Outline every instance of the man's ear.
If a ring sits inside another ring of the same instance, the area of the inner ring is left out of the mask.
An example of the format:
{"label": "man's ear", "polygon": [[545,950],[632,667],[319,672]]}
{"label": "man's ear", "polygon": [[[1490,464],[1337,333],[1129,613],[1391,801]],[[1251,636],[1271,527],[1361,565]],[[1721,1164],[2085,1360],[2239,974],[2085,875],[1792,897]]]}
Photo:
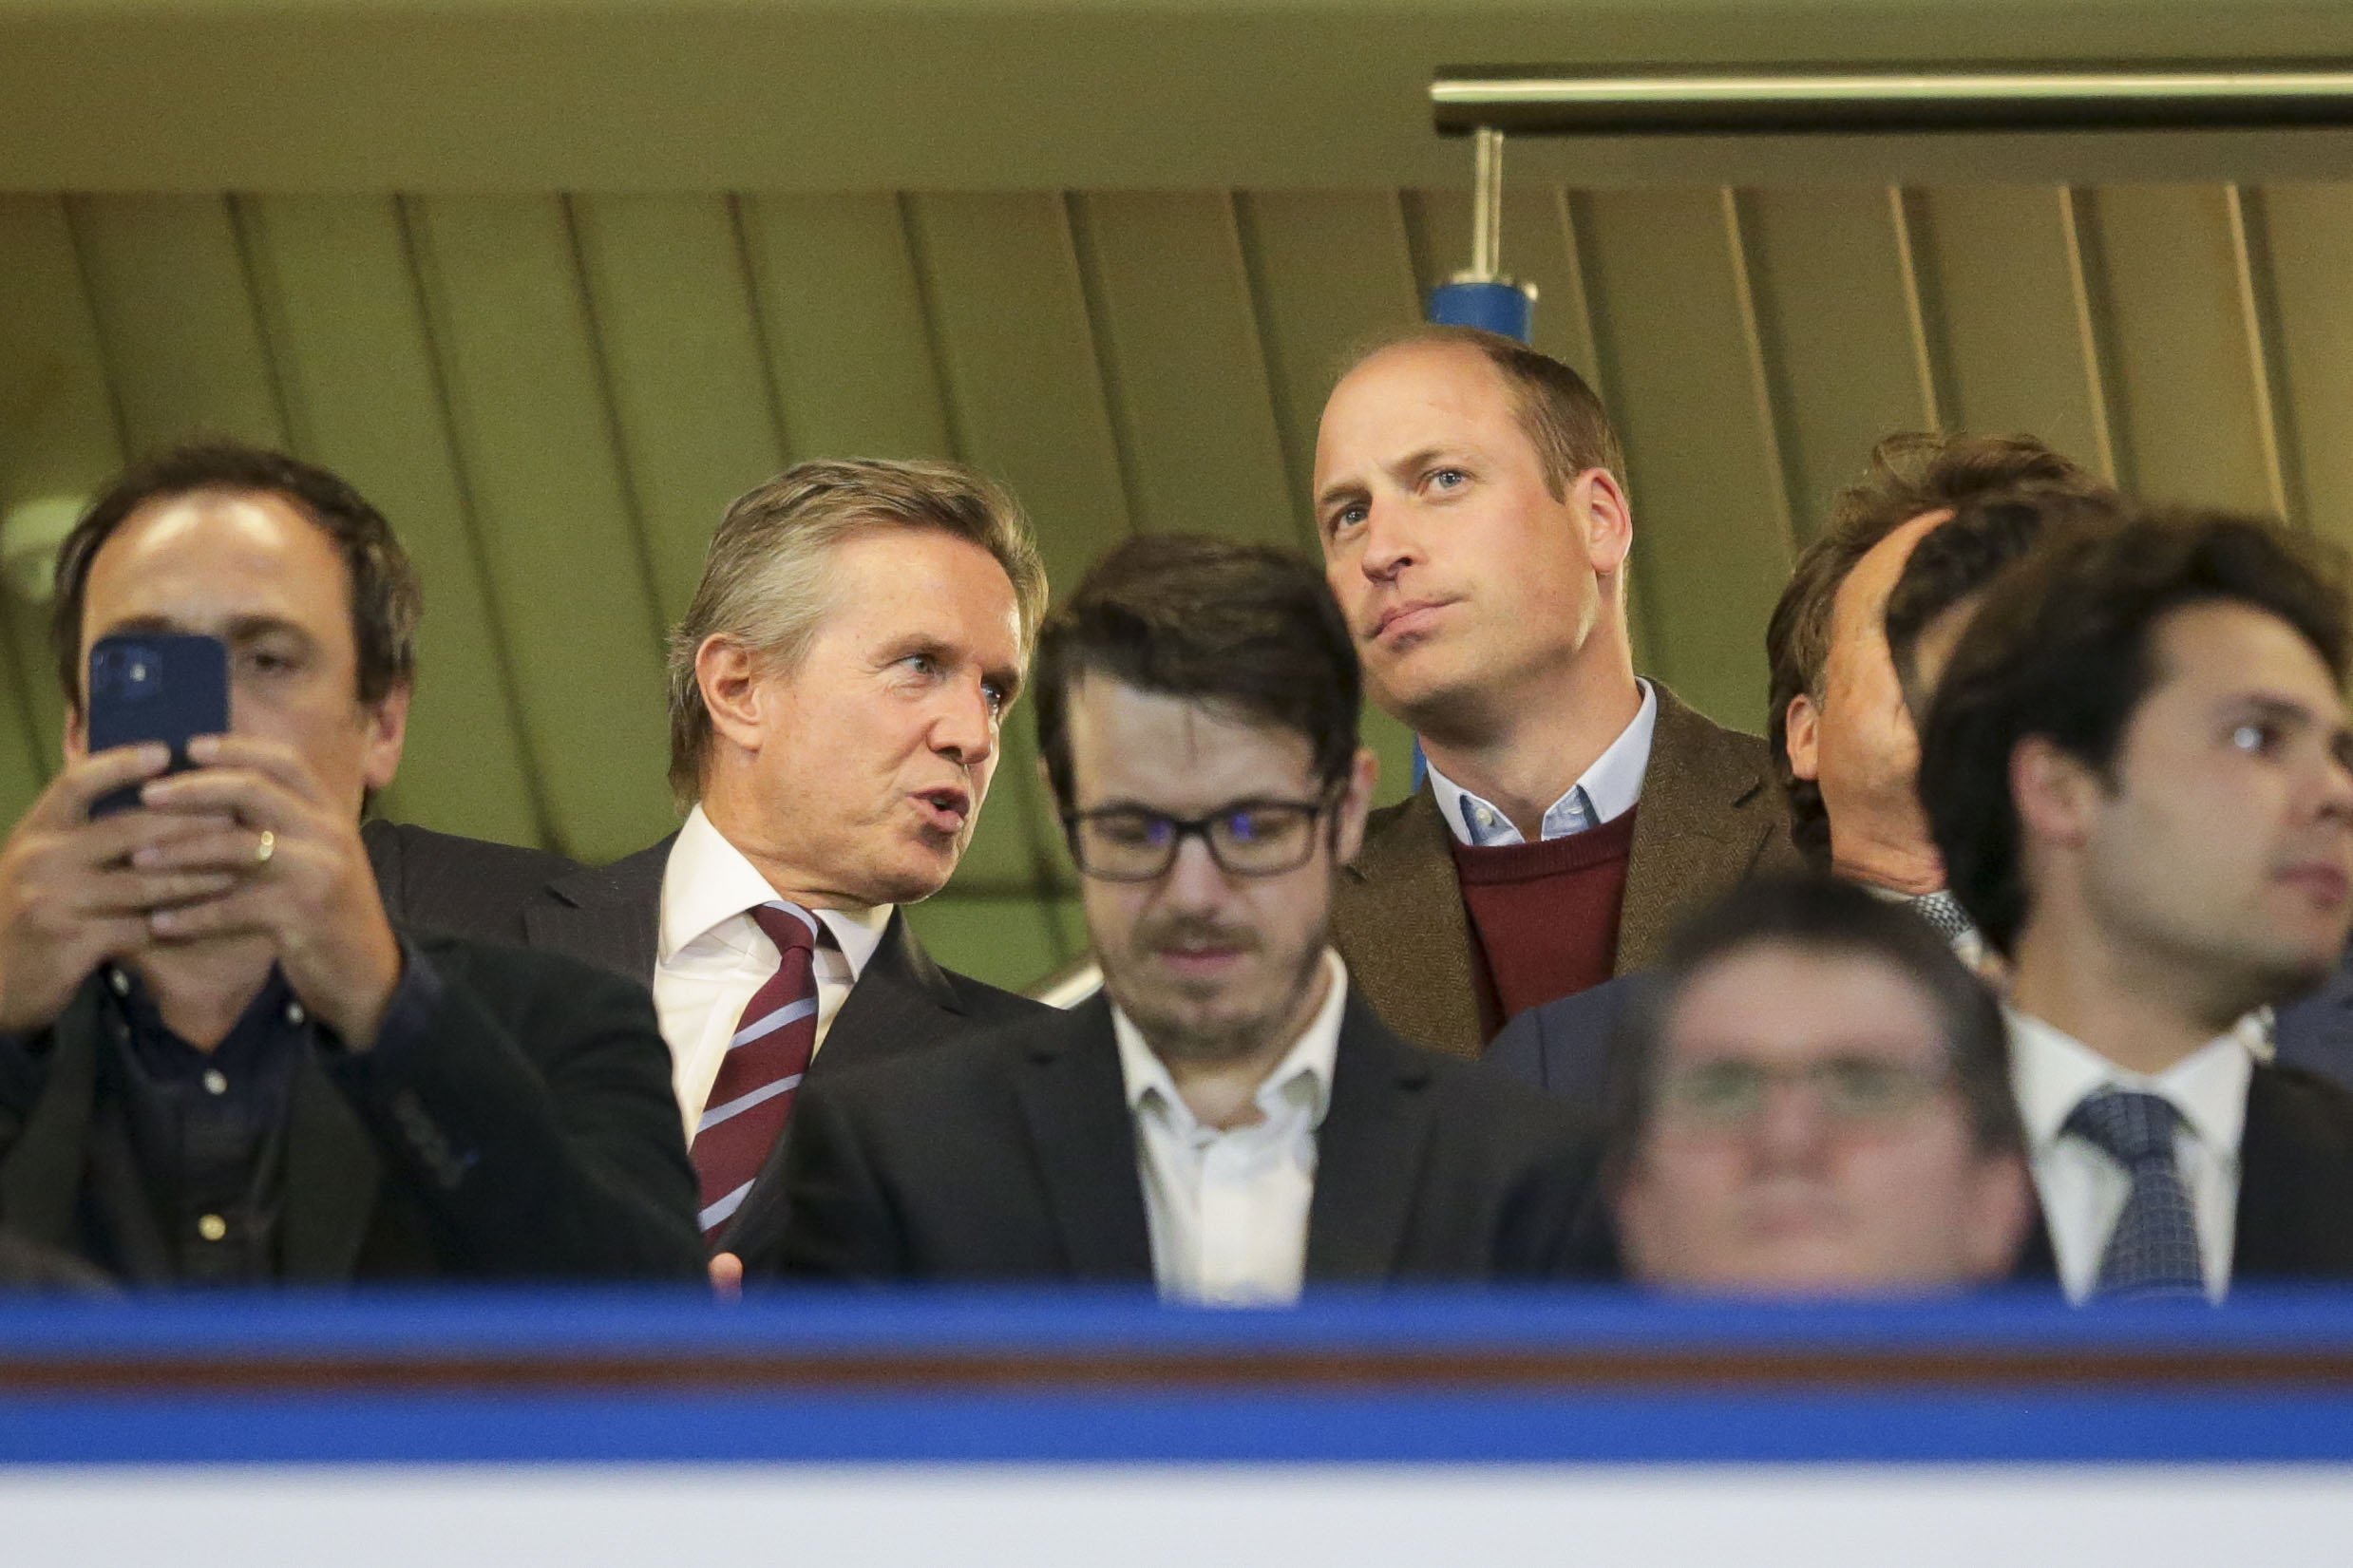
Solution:
{"label": "man's ear", "polygon": [[2097,803],[2106,793],[2096,771],[2081,759],[2060,748],[2046,736],[2029,735],[2017,742],[2009,758],[2008,784],[2021,827],[2028,838],[2067,846],[2079,845],[2090,832]]}
{"label": "man's ear", "polygon": [[85,712],[79,701],[68,701],[61,741],[61,750],[66,763],[72,764],[86,755],[87,745],[86,723]]}
{"label": "man's ear", "polygon": [[1584,530],[1584,542],[1590,567],[1604,581],[1615,579],[1630,554],[1632,538],[1630,505],[1622,487],[1606,469],[1596,467],[1581,473],[1573,482],[1567,497]]}
{"label": "man's ear", "polygon": [[1379,760],[1371,748],[1360,746],[1352,760],[1336,810],[1336,847],[1338,863],[1351,862],[1362,845],[1365,824],[1379,779]]}
{"label": "man's ear", "polygon": [[1785,744],[1791,771],[1795,778],[1811,781],[1819,780],[1819,757],[1818,710],[1810,695],[1801,691],[1790,701],[1785,717]]}
{"label": "man's ear", "polygon": [[694,664],[696,682],[714,731],[745,751],[758,751],[768,733],[763,721],[763,703],[770,698],[761,686],[762,661],[737,638],[723,633],[706,637],[696,650]]}
{"label": "man's ear", "polygon": [[406,723],[411,706],[412,687],[405,682],[392,687],[382,699],[365,708],[367,729],[363,773],[366,788],[372,793],[389,786],[397,771],[405,744]]}

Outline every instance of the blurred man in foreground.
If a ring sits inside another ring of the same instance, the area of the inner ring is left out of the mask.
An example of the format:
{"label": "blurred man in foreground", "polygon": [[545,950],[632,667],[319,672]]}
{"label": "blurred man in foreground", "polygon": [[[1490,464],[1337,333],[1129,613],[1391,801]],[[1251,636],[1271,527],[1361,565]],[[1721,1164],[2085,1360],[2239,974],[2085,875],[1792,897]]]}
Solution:
{"label": "blurred man in foreground", "polygon": [[1860,889],[1835,881],[1774,879],[1751,882],[1680,932],[1660,970],[1641,976],[1611,1049],[1608,1177],[1625,1275],[1634,1281],[1673,1291],[1765,1294],[1902,1294],[1958,1288],[2006,1275],[2025,1236],[2033,1203],[2010,1097],[2000,1006],[1926,925]]}
{"label": "blurred man in foreground", "polygon": [[787,1149],[786,1274],[830,1279],[1154,1280],[1165,1296],[1213,1303],[1288,1302],[1313,1281],[1542,1277],[1564,1272],[1595,1153],[1581,1121],[1562,1105],[1398,1041],[1360,996],[1329,937],[1334,878],[1359,842],[1376,767],[1357,743],[1358,674],[1345,622],[1313,568],[1277,552],[1199,538],[1145,536],[1102,561],[1044,633],[1037,672],[1040,748],[1078,866],[1106,992],[1072,1012],[810,1084]]}
{"label": "blurred man in foreground", "polygon": [[[260,1284],[406,1277],[695,1277],[692,1184],[653,1014],[641,991],[560,958],[408,932],[389,921],[358,834],[364,797],[391,781],[405,735],[420,596],[406,558],[382,518],[335,476],[274,453],[218,445],[175,451],[126,474],[94,504],[61,546],[53,645],[68,705],[66,765],[0,848],[0,1224],[139,1284]],[[189,743],[190,769],[163,776],[171,749],[157,743],[89,753],[91,646],[109,633],[199,633],[227,645],[230,730]],[[125,785],[138,791],[131,810],[94,816],[91,805]]]}
{"label": "blurred man in foreground", "polygon": [[2258,1061],[2240,1020],[2252,1010],[2309,992],[2338,964],[2353,916],[2353,749],[2341,692],[2353,649],[2341,564],[2272,524],[2221,514],[2134,511],[2113,524],[2048,534],[1974,614],[1937,681],[1923,734],[1922,797],[1956,896],[2010,969],[2013,1079],[2045,1222],[2038,1263],[2056,1272],[2070,1297],[2167,1295],[2221,1299],[2235,1279],[2353,1277],[2353,1096],[2316,1075]]}

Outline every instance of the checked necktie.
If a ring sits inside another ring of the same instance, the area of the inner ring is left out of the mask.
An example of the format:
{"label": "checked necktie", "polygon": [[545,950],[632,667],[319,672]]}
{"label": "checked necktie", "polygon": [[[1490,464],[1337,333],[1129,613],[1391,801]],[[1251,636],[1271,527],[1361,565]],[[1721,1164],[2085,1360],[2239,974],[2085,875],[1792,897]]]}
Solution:
{"label": "checked necktie", "polygon": [[2176,1108],[2160,1095],[2104,1088],[2086,1097],[2070,1115],[2064,1129],[2085,1138],[2122,1164],[2132,1179],[2131,1191],[2105,1250],[2093,1294],[2103,1299],[2205,1298],[2202,1254],[2193,1212],[2175,1163]]}
{"label": "checked necktie", "polygon": [[786,1124],[796,1091],[812,1057],[816,1042],[818,1001],[813,961],[819,922],[799,906],[778,902],[756,907],[749,913],[780,952],[779,969],[748,1002],[716,1076],[691,1149],[700,1182],[700,1226],[707,1243],[713,1243],[743,1201]]}

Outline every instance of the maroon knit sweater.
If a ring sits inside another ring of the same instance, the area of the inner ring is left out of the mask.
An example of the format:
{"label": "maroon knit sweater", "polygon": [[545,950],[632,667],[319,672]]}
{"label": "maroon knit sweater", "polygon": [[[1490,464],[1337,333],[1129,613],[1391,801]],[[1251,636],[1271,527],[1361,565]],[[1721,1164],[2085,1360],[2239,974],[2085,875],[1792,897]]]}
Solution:
{"label": "maroon knit sweater", "polygon": [[1528,1008],[1587,989],[1612,976],[1620,920],[1637,812],[1632,810],[1593,829],[1533,844],[1474,847],[1453,841],[1452,847],[1477,952],[1484,1032],[1490,1039],[1508,1019]]}

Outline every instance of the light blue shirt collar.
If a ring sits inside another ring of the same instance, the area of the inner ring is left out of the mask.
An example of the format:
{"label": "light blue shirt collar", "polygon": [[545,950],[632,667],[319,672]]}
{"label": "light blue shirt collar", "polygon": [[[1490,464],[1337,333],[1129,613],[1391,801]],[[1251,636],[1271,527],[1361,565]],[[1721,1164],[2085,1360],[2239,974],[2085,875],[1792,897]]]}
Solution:
{"label": "light blue shirt collar", "polygon": [[[1540,827],[1540,840],[1547,841],[1616,820],[1634,808],[1640,798],[1653,743],[1658,710],[1656,692],[1647,681],[1638,681],[1642,696],[1637,713],[1618,738],[1546,812]],[[1523,844],[1525,839],[1502,810],[1447,779],[1433,764],[1427,772],[1446,822],[1458,841],[1477,847]]]}

